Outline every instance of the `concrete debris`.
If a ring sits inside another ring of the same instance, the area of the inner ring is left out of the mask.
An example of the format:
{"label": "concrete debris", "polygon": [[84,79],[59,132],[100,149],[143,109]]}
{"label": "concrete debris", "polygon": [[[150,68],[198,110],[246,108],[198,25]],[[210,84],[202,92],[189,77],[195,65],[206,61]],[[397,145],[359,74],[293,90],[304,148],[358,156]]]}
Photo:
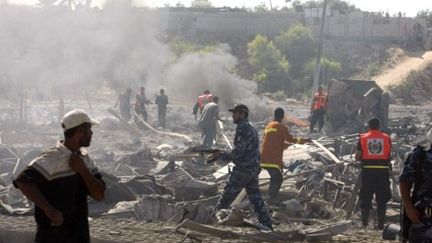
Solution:
{"label": "concrete debris", "polygon": [[[265,169],[260,175],[260,189],[273,217],[275,232],[268,233],[256,220],[254,212],[244,191],[238,196],[229,209],[216,212],[215,218],[212,214],[233,164],[218,162],[206,165],[203,156],[191,152],[191,147],[199,146],[200,134],[192,124],[194,118],[184,118],[180,112],[174,116],[189,126],[175,124],[165,130],[141,128],[133,122],[110,117],[116,112],[105,112],[106,106],[100,109],[101,125],[95,129],[95,139],[89,149],[101,172],[107,187],[105,199],[101,202],[89,201],[89,215],[98,220],[137,220],[141,222],[164,222],[178,225],[175,231],[187,240],[204,241],[210,237],[240,242],[263,241],[319,241],[340,239],[357,227],[359,220],[358,198],[359,174],[360,169],[354,158],[359,135],[364,129],[363,118],[357,117],[362,113],[354,112],[362,109],[363,114],[368,114],[377,108],[385,95],[370,82],[356,95],[351,87],[358,85],[356,81],[339,81],[331,83],[330,95],[354,96],[359,98],[345,100],[344,107],[338,107],[337,121],[330,118],[330,124],[337,132],[306,135],[307,130],[301,127],[305,125],[294,116],[289,118],[293,134],[303,137],[312,136],[313,143],[298,145],[290,145],[283,155],[283,183],[277,199],[273,201],[268,197],[269,175]],[[59,137],[55,125],[30,126],[22,130],[20,136],[2,133],[3,142],[0,146],[0,215],[28,215],[33,213],[32,206],[27,199],[11,185],[12,179],[46,148],[51,146]],[[406,107],[390,107],[394,110],[388,120],[387,128],[392,137],[393,158],[392,199],[389,205],[388,220],[398,220],[400,196],[397,187],[397,177],[406,154],[414,144],[427,141],[427,133],[432,127],[432,115],[419,108],[412,108],[413,112],[406,113]],[[288,105],[289,114],[296,114],[300,117],[306,117],[307,107],[300,102]],[[235,129],[233,125],[225,123],[223,133],[231,142]],[[220,139],[216,145],[218,149],[229,149],[226,139]],[[23,138],[37,136],[41,143],[29,143]],[[266,122],[259,122],[254,124],[262,134]],[[126,235],[125,229],[113,230],[112,236],[116,236],[117,232]],[[146,124],[154,128],[155,121],[151,116]],[[30,132],[39,129],[43,136]],[[333,97],[336,103],[340,99]],[[98,105],[93,103],[94,110]],[[191,140],[184,138],[183,133]]]}

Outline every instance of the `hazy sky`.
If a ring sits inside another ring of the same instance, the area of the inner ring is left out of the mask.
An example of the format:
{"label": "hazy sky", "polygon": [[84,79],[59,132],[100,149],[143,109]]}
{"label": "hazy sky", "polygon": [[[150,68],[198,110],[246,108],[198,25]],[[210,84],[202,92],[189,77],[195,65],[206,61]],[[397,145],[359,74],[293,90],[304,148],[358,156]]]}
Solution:
{"label": "hazy sky", "polygon": [[[430,0],[409,0],[411,1],[403,0],[347,0],[362,9],[369,11],[388,11],[391,13],[405,12],[409,16],[415,16],[418,11],[422,9],[432,9],[432,5]],[[261,3],[265,3],[268,7],[270,4],[270,0],[209,0],[216,7],[228,6],[233,7],[240,7],[244,6],[248,7],[252,7]],[[183,3],[186,6],[190,6],[191,0],[134,0],[132,1],[154,7],[158,6],[162,6],[165,4],[169,4],[172,6],[179,2]],[[291,3],[286,3],[285,0],[271,0],[273,7],[280,7],[289,5]],[[7,0],[11,2],[26,4],[34,4],[38,0]],[[97,4],[104,2],[106,0],[92,0]]]}

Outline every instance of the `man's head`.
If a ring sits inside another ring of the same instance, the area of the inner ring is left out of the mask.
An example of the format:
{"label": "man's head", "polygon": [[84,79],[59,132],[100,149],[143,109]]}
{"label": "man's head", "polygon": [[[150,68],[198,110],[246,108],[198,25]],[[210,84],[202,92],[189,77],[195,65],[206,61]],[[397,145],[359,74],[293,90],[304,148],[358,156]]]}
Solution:
{"label": "man's head", "polygon": [[219,97],[218,96],[214,96],[212,100],[213,102],[217,104],[219,100]]}
{"label": "man's head", "polygon": [[318,87],[318,92],[321,93],[323,92],[323,87],[321,86]]}
{"label": "man's head", "polygon": [[164,89],[160,89],[160,93],[161,95],[165,94],[165,93]]}
{"label": "man's head", "polygon": [[210,90],[204,90],[204,92],[203,93],[207,95],[208,94],[210,94]]}
{"label": "man's head", "polygon": [[235,124],[237,124],[242,120],[248,118],[248,116],[249,110],[247,106],[242,104],[237,104],[239,105],[236,105],[228,111],[232,112],[232,117]]}
{"label": "man's head", "polygon": [[284,110],[281,108],[279,107],[275,109],[274,114],[274,120],[277,121],[281,122],[284,118],[285,114],[284,116]]}
{"label": "man's head", "polygon": [[140,87],[140,94],[145,94],[145,88],[144,87]]}
{"label": "man's head", "polygon": [[61,125],[63,129],[64,133],[65,140],[67,140],[74,143],[80,147],[88,147],[90,144],[92,136],[92,132],[91,127],[94,124],[99,124],[99,122],[93,119],[83,110],[77,109],[78,110],[73,110],[64,115],[61,121]]}
{"label": "man's head", "polygon": [[373,118],[369,120],[368,123],[368,128],[371,130],[378,130],[380,127],[380,120],[377,118]]}

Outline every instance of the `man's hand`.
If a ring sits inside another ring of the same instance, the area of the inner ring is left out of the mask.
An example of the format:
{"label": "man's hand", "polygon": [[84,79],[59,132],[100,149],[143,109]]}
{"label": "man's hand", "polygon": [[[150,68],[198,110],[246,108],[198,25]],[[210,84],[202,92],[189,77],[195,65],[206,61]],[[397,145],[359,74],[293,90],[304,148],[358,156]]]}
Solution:
{"label": "man's hand", "polygon": [[74,171],[79,174],[82,174],[83,172],[87,172],[88,170],[82,158],[77,154],[71,154],[70,161],[69,160],[69,165],[72,169]]}
{"label": "man's hand", "polygon": [[416,208],[412,205],[406,205],[405,209],[406,211],[406,213],[412,224],[417,224],[421,223],[421,215],[417,208]]}
{"label": "man's hand", "polygon": [[64,220],[62,213],[56,209],[51,207],[51,208],[48,209],[44,211],[45,215],[51,220],[51,225],[54,226],[59,226],[63,224]]}

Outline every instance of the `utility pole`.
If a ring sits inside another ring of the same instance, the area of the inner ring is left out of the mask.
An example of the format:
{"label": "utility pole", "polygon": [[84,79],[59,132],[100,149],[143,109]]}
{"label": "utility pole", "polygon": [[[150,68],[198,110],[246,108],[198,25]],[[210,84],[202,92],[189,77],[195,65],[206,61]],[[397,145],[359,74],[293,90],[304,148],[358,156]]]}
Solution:
{"label": "utility pole", "polygon": [[319,38],[318,53],[316,59],[314,75],[313,82],[313,91],[311,92],[315,92],[317,89],[319,85],[320,71],[321,58],[322,52],[323,40],[325,21],[326,16],[327,0],[323,0],[323,7],[321,21],[320,31]]}
{"label": "utility pole", "polygon": [[272,11],[272,2],[273,1],[269,0],[270,6],[270,11]]}

